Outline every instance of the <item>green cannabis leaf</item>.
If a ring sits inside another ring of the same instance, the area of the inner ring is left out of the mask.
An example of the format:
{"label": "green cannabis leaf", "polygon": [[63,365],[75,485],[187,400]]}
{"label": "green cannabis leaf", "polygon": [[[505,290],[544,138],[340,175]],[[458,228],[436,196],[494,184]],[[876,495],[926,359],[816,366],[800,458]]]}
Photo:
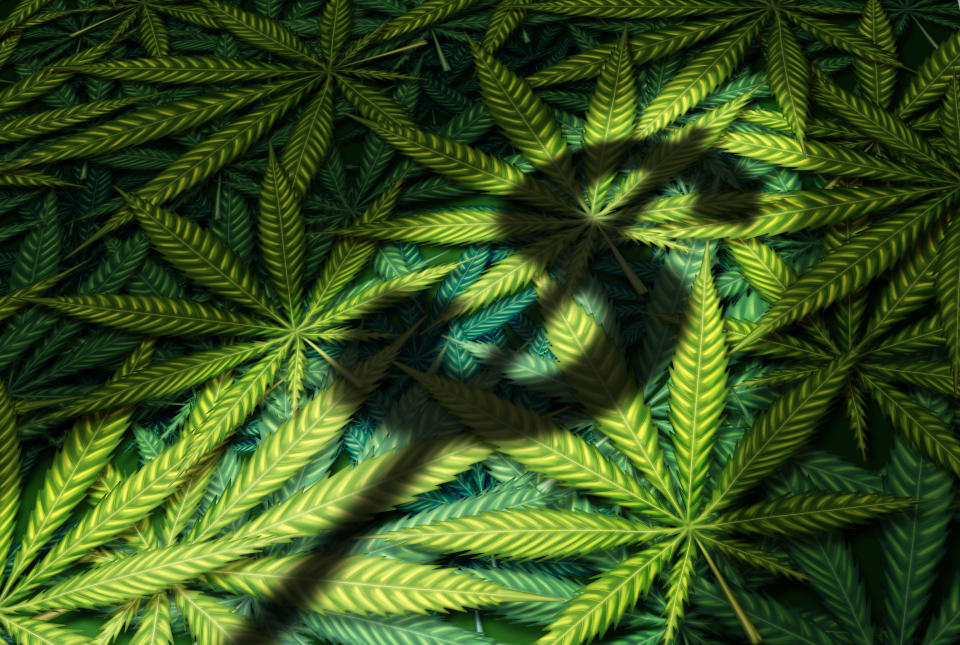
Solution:
{"label": "green cannabis leaf", "polygon": [[[742,63],[749,48],[762,34],[768,80],[783,114],[798,139],[803,139],[809,110],[808,83],[810,68],[795,32],[801,30],[827,45],[871,62],[894,66],[901,65],[895,57],[857,32],[828,21],[824,17],[845,13],[844,8],[793,1],[744,3],[720,2],[661,2],[609,0],[549,0],[542,2],[518,5],[523,8],[565,15],[600,18],[633,19],[671,18],[710,15],[712,20],[689,24],[683,32],[671,26],[662,32],[649,34],[640,42],[649,41],[654,47],[637,47],[639,62],[646,62],[678,51],[724,30],[729,31],[711,45],[696,54],[648,107],[639,125],[639,132],[649,135],[669,124],[719,86]],[[540,71],[530,79],[540,85],[596,74],[596,59],[603,49],[595,48]]]}
{"label": "green cannabis leaf", "polygon": [[[801,620],[818,627],[815,631],[803,626],[779,603],[746,590],[741,591],[744,605],[750,607],[765,642],[788,642],[803,631],[807,642],[826,642],[824,634],[829,631],[850,642],[945,643],[956,636],[956,583],[939,603],[930,593],[935,578],[934,571],[944,556],[946,522],[953,495],[950,476],[921,458],[903,439],[897,439],[883,485],[879,478],[855,467],[834,462],[829,465],[847,470],[849,476],[845,485],[861,493],[878,493],[882,490],[900,496],[937,500],[934,504],[919,504],[885,525],[880,540],[883,546],[884,578],[876,593],[862,583],[860,564],[843,541],[833,536],[816,538],[790,547],[790,554],[801,570],[816,582],[815,588],[828,611],[819,614],[805,614]],[[803,459],[785,486],[796,491],[824,485],[824,479],[817,466],[826,456]],[[935,607],[934,616],[925,633],[920,632],[920,616],[927,604]],[[871,618],[869,604],[871,597],[882,603],[884,617],[878,622]],[[732,616],[720,605],[716,605],[731,623]]]}
{"label": "green cannabis leaf", "polygon": [[[147,609],[133,638],[145,642],[170,642],[170,602],[178,603],[195,637],[214,642],[242,642],[244,620],[210,596],[210,589],[272,597],[283,587],[262,583],[267,572],[275,583],[299,578],[314,557],[307,553],[252,557],[264,548],[308,536],[386,510],[431,489],[490,453],[492,449],[468,437],[453,437],[393,450],[310,484],[251,518],[239,529],[227,530],[230,525],[260,505],[329,445],[383,375],[400,346],[396,342],[357,367],[361,390],[341,378],[316,394],[299,411],[265,439],[213,502],[205,501],[207,488],[214,485],[224,440],[250,412],[270,373],[257,365],[239,379],[219,378],[204,389],[177,439],[133,473],[124,477],[108,465],[130,421],[131,408],[83,416],[73,427],[44,477],[0,600],[3,625],[26,642],[86,642],[67,629],[46,622],[46,613],[119,606],[114,616],[128,615],[142,605]],[[430,566],[356,556],[329,563],[321,580],[323,592],[303,599],[312,610],[384,615],[547,598],[508,590],[491,582]],[[0,523],[5,551],[9,550],[20,496],[16,476],[18,453],[15,422],[9,398],[3,397],[4,468],[12,485],[5,487]],[[70,517],[99,477],[103,485],[94,502],[49,550],[40,551]],[[145,368],[153,349],[148,342],[116,373],[116,379]],[[190,588],[202,575],[208,590]],[[121,545],[89,554],[121,537]],[[72,577],[57,581],[57,575],[71,569]],[[276,369],[276,356],[262,363]]]}
{"label": "green cannabis leaf", "polygon": [[[260,194],[259,240],[261,254],[271,290],[215,235],[189,220],[133,195],[125,196],[153,247],[171,264],[199,285],[248,311],[249,315],[203,304],[157,296],[112,295],[74,296],[34,300],[84,320],[153,336],[187,334],[225,335],[245,341],[159,363],[130,377],[108,385],[68,405],[59,415],[74,415],[183,391],[251,360],[269,360],[274,372],[280,372],[296,408],[303,393],[307,350],[312,349],[349,378],[354,378],[317,343],[341,342],[370,336],[344,324],[430,286],[453,268],[445,264],[379,282],[345,293],[345,289],[362,268],[376,247],[344,240],[337,244],[303,306],[305,227],[299,200],[278,159],[271,153]],[[395,203],[400,185],[393,186],[364,213],[364,220],[374,220],[387,214]]]}
{"label": "green cannabis leaf", "polygon": [[703,114],[656,144],[643,161],[621,174],[621,165],[643,134],[636,120],[638,101],[626,31],[604,63],[587,109],[582,132],[582,166],[573,167],[570,144],[546,106],[526,83],[479,46],[472,46],[481,94],[491,116],[523,158],[543,173],[543,179],[525,174],[514,165],[456,141],[399,124],[366,122],[370,128],[396,149],[425,166],[466,187],[519,201],[518,206],[452,208],[352,227],[350,233],[386,240],[463,245],[481,242],[507,242],[536,234],[538,240],[525,244],[519,252],[494,264],[452,303],[448,315],[467,314],[532,285],[564,256],[567,284],[576,285],[600,248],[610,250],[633,288],[642,295],[647,290],[617,248],[617,242],[633,240],[663,247],[672,247],[670,239],[661,235],[657,224],[697,220],[708,212],[750,208],[752,195],[724,196],[718,203],[702,206],[714,196],[694,193],[658,198],[649,194],[705,154],[749,98],[748,94]]}
{"label": "green cannabis leaf", "polygon": [[[907,507],[910,501],[895,497],[827,492],[793,495],[733,508],[737,500],[782,464],[811,431],[840,383],[835,368],[821,368],[815,381],[802,383],[779,400],[747,431],[714,481],[709,474],[727,392],[726,342],[719,302],[710,269],[710,255],[706,252],[692,290],[671,367],[669,404],[676,478],[666,464],[664,449],[644,400],[616,348],[596,320],[571,298],[559,304],[547,325],[547,335],[574,396],[594,418],[600,430],[629,461],[631,470],[624,471],[594,447],[545,418],[500,397],[471,386],[420,373],[411,372],[434,397],[480,437],[495,444],[497,449],[531,470],[621,505],[622,515],[605,516],[562,510],[500,511],[400,530],[385,536],[434,549],[521,559],[574,556],[617,546],[631,546],[629,556],[585,585],[556,617],[539,643],[581,643],[603,634],[641,597],[647,594],[661,573],[667,578],[664,640],[671,641],[684,612],[700,556],[719,577],[713,558],[721,553],[784,575],[792,570],[776,558],[741,542],[735,535],[804,535],[846,525]],[[752,643],[760,641],[757,631],[732,595],[727,594]]]}
{"label": "green cannabis leaf", "polygon": [[267,645],[428,645],[726,643],[949,645],[958,639],[960,596],[951,554],[960,388],[960,12],[954,4],[926,0],[297,0],[14,0],[0,7],[0,635],[15,645]]}

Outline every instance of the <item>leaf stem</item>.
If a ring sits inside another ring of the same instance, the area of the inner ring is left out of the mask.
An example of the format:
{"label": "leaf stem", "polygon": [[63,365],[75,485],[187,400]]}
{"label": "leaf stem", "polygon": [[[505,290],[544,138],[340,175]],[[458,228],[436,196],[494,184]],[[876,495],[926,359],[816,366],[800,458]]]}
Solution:
{"label": "leaf stem", "polygon": [[733,594],[727,583],[710,556],[707,550],[698,539],[697,543],[704,555],[710,568],[717,579],[726,598],[738,619],[746,634],[751,645],[759,645],[762,641],[762,637],[756,629]]}
{"label": "leaf stem", "polygon": [[934,49],[936,50],[939,46],[938,42],[934,39],[930,35],[916,16],[913,16],[913,20],[922,33]]}
{"label": "leaf stem", "polygon": [[449,72],[451,68],[443,53],[438,41],[435,33],[432,34],[432,36],[435,47],[441,67],[442,71]]}
{"label": "leaf stem", "polygon": [[133,11],[133,9],[128,9],[128,10],[119,12],[100,21],[96,22],[70,34],[69,37],[72,38],[84,33],[99,26]]}
{"label": "leaf stem", "polygon": [[642,296],[649,291],[636,275],[625,259],[607,235],[603,228],[600,228],[600,232],[621,268],[624,272],[625,276],[637,293]]}
{"label": "leaf stem", "polygon": [[341,364],[333,357],[323,350],[309,339],[304,337],[303,340],[309,345],[342,376],[353,385],[358,388],[362,388],[363,384],[356,376]]}
{"label": "leaf stem", "polygon": [[445,354],[450,341],[452,340],[456,343],[455,339],[450,339],[444,336],[445,341],[442,345],[437,355],[428,368],[426,374],[435,374],[438,370]]}
{"label": "leaf stem", "polygon": [[407,50],[420,47],[428,44],[428,40],[423,40],[395,49],[352,62],[350,64],[351,66],[384,57]]}

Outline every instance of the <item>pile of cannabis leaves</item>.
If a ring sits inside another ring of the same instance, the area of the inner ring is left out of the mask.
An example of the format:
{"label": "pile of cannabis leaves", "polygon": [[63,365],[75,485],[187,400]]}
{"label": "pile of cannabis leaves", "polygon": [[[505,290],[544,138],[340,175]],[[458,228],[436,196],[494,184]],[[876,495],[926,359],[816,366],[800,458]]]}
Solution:
{"label": "pile of cannabis leaves", "polygon": [[960,642],[960,566],[954,488],[960,465],[960,8],[949,0],[13,0],[0,13],[0,637],[22,645],[300,644],[411,645],[734,643],[947,645]]}

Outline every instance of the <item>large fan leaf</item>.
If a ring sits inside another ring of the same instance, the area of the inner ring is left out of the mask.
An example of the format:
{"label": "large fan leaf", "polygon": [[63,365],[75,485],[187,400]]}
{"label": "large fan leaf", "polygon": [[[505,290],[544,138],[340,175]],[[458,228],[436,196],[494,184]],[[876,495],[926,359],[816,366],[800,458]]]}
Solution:
{"label": "large fan leaf", "polygon": [[20,504],[20,446],[13,406],[5,388],[0,384],[0,477],[4,483],[0,496],[0,555],[6,558],[12,543],[14,528]]}
{"label": "large fan leaf", "polygon": [[271,493],[278,489],[304,467],[332,440],[360,406],[366,396],[376,387],[399,348],[396,343],[377,354],[352,372],[364,387],[358,388],[338,378],[331,386],[320,391],[299,410],[297,414],[264,439],[251,458],[244,463],[232,484],[194,527],[191,536],[191,540],[202,540],[214,536],[218,530],[235,520]]}
{"label": "large fan leaf", "polygon": [[824,308],[868,282],[890,267],[911,247],[926,228],[946,211],[957,197],[952,193],[947,193],[873,224],[864,231],[828,253],[818,264],[788,287],[777,301],[758,322],[757,327],[738,343],[734,350],[745,348],[762,336]]}
{"label": "large fan leaf", "polygon": [[953,368],[953,387],[955,394],[960,388],[960,217],[954,214],[949,225],[939,261],[936,284],[937,295],[940,305],[940,319],[942,323],[950,360]]}
{"label": "large fan leaf", "polygon": [[573,180],[569,156],[565,154],[567,148],[566,141],[559,126],[548,110],[524,80],[518,77],[484,49],[474,45],[473,50],[478,80],[485,104],[494,120],[515,146],[535,167],[546,170],[560,182],[563,187],[569,189]]}
{"label": "large fan leaf", "polygon": [[534,471],[568,484],[583,487],[594,494],[612,499],[626,506],[657,508],[637,483],[609,460],[595,447],[567,431],[557,427],[550,421],[502,398],[469,385],[434,376],[410,371],[411,375],[450,411],[482,438],[495,444],[498,449]]}
{"label": "large fan leaf", "polygon": [[34,301],[87,321],[151,335],[218,334],[255,335],[270,330],[270,326],[243,315],[223,310],[189,300],[176,300],[159,296],[109,295],[87,295],[56,298],[36,298]]}
{"label": "large fan leaf", "polygon": [[493,449],[467,437],[452,437],[394,450],[360,463],[354,468],[342,471],[301,491],[249,521],[232,535],[237,538],[254,536],[263,543],[315,534],[319,531],[364,519],[374,514],[391,510],[394,506],[410,501],[417,495],[434,489],[471,465],[489,456]]}
{"label": "large fan leaf", "polygon": [[889,494],[926,501],[915,505],[886,525],[884,548],[886,587],[885,599],[886,621],[892,635],[891,643],[902,645],[912,642],[919,626],[920,616],[936,576],[936,572],[946,544],[948,517],[947,510],[952,500],[951,479],[948,474],[920,458],[904,439],[898,439],[895,443],[885,488]]}
{"label": "large fan leaf", "polygon": [[853,493],[802,494],[760,503],[726,514],[716,525],[723,530],[770,535],[782,534],[793,535],[811,534],[862,522],[873,517],[907,508],[916,502],[909,499],[880,495],[865,495]]}
{"label": "large fan leaf", "polygon": [[960,62],[960,31],[955,31],[938,45],[938,49],[929,55],[910,80],[903,92],[896,107],[896,112],[899,117],[906,118],[939,99],[946,90]]}
{"label": "large fan leaf", "polygon": [[566,298],[557,306],[550,305],[552,310],[546,325],[547,335],[551,343],[551,350],[558,358],[564,377],[573,389],[576,396],[595,417],[602,432],[611,438],[616,446],[628,456],[645,475],[653,486],[679,509],[674,493],[672,481],[666,469],[658,435],[651,421],[650,411],[634,381],[621,354],[595,318],[573,299]]}
{"label": "large fan leaf", "polygon": [[773,471],[813,434],[817,422],[826,410],[830,402],[838,393],[853,359],[849,357],[843,357],[830,363],[780,397],[769,410],[760,416],[744,436],[723,468],[715,488],[710,507],[720,507],[727,505]]}
{"label": "large fan leaf", "polygon": [[[890,66],[856,57],[854,61],[854,68],[861,88],[867,97],[879,106],[886,108],[891,102],[897,75],[896,69]],[[891,25],[880,0],[868,0],[858,26],[859,33],[879,48],[892,55],[896,55],[896,48]]]}
{"label": "large fan leaf", "polygon": [[[85,416],[76,422],[66,436],[60,451],[56,454],[48,470],[27,521],[20,547],[15,557],[10,577],[15,578],[32,559],[43,545],[66,520],[80,502],[119,444],[128,425],[133,410],[128,408]],[[135,353],[130,356],[114,377],[121,378],[126,374],[141,369],[149,362],[153,348],[153,341],[146,341]]]}
{"label": "large fan leaf", "polygon": [[257,47],[282,56],[315,64],[317,59],[306,45],[292,32],[283,25],[260,14],[252,12],[215,0],[202,0],[203,5],[223,27],[241,39]]}
{"label": "large fan leaf", "polygon": [[613,172],[630,141],[637,107],[637,96],[627,34],[625,29],[620,40],[607,61],[603,66],[589,104],[584,127],[583,142],[586,152],[585,167],[588,184],[587,193],[589,202],[595,209],[614,179]]}
{"label": "large fan leaf", "polygon": [[[265,578],[287,582],[278,589],[291,588],[294,594],[309,594],[304,603],[313,611],[375,615],[419,613],[424,614],[433,611],[460,610],[467,606],[484,606],[514,601],[552,601],[557,599],[508,589],[500,585],[460,571],[390,558],[352,556],[328,561],[304,562],[303,556],[289,556],[285,558],[252,560],[208,576],[213,584],[235,591],[269,596],[279,591],[275,586],[263,583]],[[311,568],[317,569],[320,573],[311,573]]]}
{"label": "large fan leaf", "polygon": [[809,68],[799,43],[783,17],[778,11],[772,19],[766,37],[766,50],[767,70],[769,82],[784,115],[799,140],[804,138],[808,109],[807,99],[809,76]]}

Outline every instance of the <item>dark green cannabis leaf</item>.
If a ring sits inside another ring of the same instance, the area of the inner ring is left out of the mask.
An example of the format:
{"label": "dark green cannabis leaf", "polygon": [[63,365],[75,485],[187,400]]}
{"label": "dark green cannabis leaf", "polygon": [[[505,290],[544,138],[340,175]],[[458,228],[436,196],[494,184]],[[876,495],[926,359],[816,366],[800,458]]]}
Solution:
{"label": "dark green cannabis leaf", "polygon": [[[851,9],[791,0],[780,2],[650,2],[646,0],[549,0],[517,6],[525,9],[576,16],[617,19],[653,19],[712,16],[710,20],[691,23],[644,35],[653,47],[637,47],[643,63],[673,53],[725,30],[729,31],[693,57],[646,110],[639,125],[640,133],[649,135],[669,124],[715,89],[737,69],[754,43],[762,36],[767,77],[782,112],[796,137],[803,140],[809,111],[808,86],[810,67],[796,34],[799,30],[827,45],[871,62],[894,66],[900,65],[895,57],[860,34],[823,18],[850,13]],[[597,73],[596,59],[602,54],[602,47],[574,56],[533,76],[539,85]]]}
{"label": "dark green cannabis leaf", "polygon": [[[247,314],[190,301],[156,296],[120,295],[77,296],[34,300],[89,321],[149,335],[205,334],[230,336],[245,341],[159,363],[146,370],[109,385],[69,405],[61,414],[71,415],[171,394],[204,382],[224,371],[257,359],[268,380],[278,373],[284,381],[296,407],[303,390],[307,349],[311,349],[343,370],[317,343],[362,339],[370,335],[343,324],[423,289],[447,274],[451,265],[438,266],[343,292],[375,250],[374,244],[344,240],[337,243],[303,305],[305,286],[303,282],[306,232],[298,197],[277,158],[271,154],[261,191],[259,226],[260,253],[271,287],[267,287],[216,235],[182,217],[135,196],[128,196],[130,206],[151,243],[169,263],[203,287],[247,310]],[[396,185],[364,212],[364,220],[375,220],[387,214],[395,203],[400,186]]]}
{"label": "dark green cannabis leaf", "polygon": [[[936,501],[917,505],[883,525],[882,537],[884,577],[876,589],[864,586],[861,567],[848,545],[836,537],[818,537],[791,547],[790,553],[800,570],[810,577],[826,611],[816,614],[805,613],[800,620],[818,627],[814,631],[801,627],[796,616],[777,601],[744,590],[740,598],[756,618],[759,631],[767,643],[826,642],[837,639],[853,643],[946,643],[956,638],[957,630],[957,584],[952,580],[949,592],[941,598],[931,592],[945,553],[947,524],[953,495],[950,476],[923,459],[904,440],[898,439],[894,446],[884,480],[859,468],[838,464],[847,474],[845,485],[861,493],[886,493]],[[825,483],[816,466],[830,457],[825,455],[801,461],[788,483],[794,490],[821,486]],[[921,615],[928,604],[933,608],[932,618],[925,631],[920,631]],[[882,620],[874,621],[870,611],[871,598],[883,608]],[[806,632],[801,641],[796,640],[799,632]]]}

